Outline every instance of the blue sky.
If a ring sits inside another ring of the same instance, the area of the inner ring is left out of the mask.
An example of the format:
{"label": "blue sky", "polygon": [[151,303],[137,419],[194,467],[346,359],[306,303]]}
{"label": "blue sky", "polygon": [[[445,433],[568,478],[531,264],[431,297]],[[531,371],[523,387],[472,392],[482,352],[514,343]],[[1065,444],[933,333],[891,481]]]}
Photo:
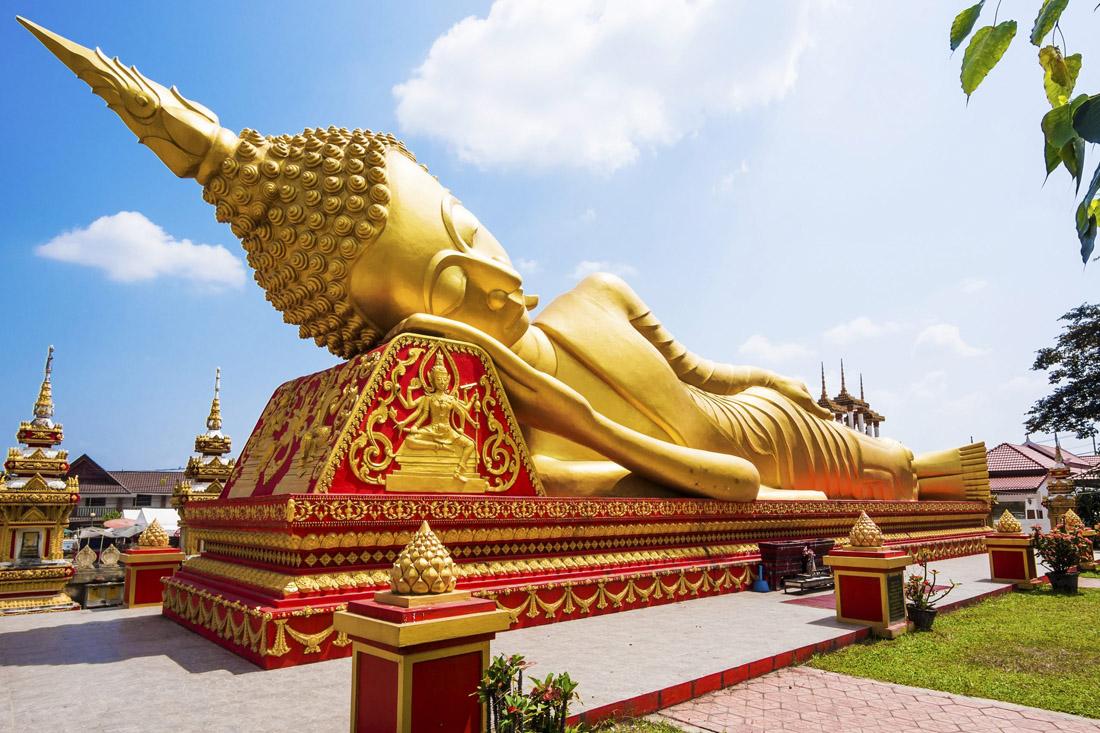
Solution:
{"label": "blue sky", "polygon": [[[1081,270],[1072,224],[1073,186],[1061,171],[1043,185],[1040,118],[1047,108],[1035,51],[1022,33],[966,107],[946,33],[960,5],[847,2],[755,6],[744,3],[323,3],[189,3],[185,4],[28,2],[8,8],[85,46],[96,47],[217,112],[224,127],[274,134],[333,124],[394,132],[493,231],[525,273],[525,289],[549,301],[594,268],[622,273],[679,340],[710,359],[761,366],[804,379],[816,396],[824,360],[831,395],[839,388],[839,360],[844,357],[851,390],[863,374],[870,403],[887,417],[883,432],[921,452],[977,440],[1023,440],[1022,415],[1046,387],[1043,376],[1029,371],[1036,349],[1054,342],[1061,313],[1097,296],[1097,265]],[[11,17],[0,28],[7,180],[0,202],[0,300],[6,320],[0,399],[0,428],[30,417],[47,345],[55,344],[54,396],[72,456],[86,451],[109,469],[182,466],[208,409],[215,365],[223,367],[222,415],[239,451],[272,390],[285,380],[332,365],[335,359],[285,325],[247,273],[239,243],[203,201],[197,183],[176,179],[104,105]],[[1094,14],[1079,2],[1066,12],[1068,50],[1086,55],[1079,89],[1100,88]],[[75,235],[86,265],[56,259]]]}

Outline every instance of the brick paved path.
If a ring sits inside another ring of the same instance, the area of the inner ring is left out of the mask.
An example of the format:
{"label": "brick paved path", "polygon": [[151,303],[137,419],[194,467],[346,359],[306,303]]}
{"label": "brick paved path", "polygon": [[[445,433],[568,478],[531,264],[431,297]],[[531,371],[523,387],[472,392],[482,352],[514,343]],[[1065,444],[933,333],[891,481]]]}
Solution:
{"label": "brick paved path", "polygon": [[803,667],[784,669],[660,711],[650,718],[674,724],[688,731],[761,731],[846,731],[887,731],[894,733],[947,731],[1067,731],[1095,733],[1100,730],[1100,721],[999,702],[891,684]]}

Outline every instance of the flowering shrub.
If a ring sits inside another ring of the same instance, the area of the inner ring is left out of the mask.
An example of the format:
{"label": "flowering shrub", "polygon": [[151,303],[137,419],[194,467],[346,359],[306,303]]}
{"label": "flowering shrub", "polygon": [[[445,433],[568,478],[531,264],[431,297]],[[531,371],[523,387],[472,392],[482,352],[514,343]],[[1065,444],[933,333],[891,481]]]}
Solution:
{"label": "flowering shrub", "polygon": [[1045,535],[1037,528],[1033,528],[1033,542],[1036,552],[1040,557],[1042,563],[1053,573],[1064,573],[1076,566],[1083,558],[1092,559],[1092,546],[1081,527],[1066,529],[1062,523]]}
{"label": "flowering shrub", "polygon": [[928,549],[923,549],[914,554],[916,562],[922,569],[924,573],[910,573],[904,587],[905,597],[909,604],[920,610],[934,609],[936,603],[960,584],[950,580],[950,587],[937,591],[935,587],[938,570],[929,570],[928,563],[932,557],[932,553]]}
{"label": "flowering shrub", "polygon": [[567,729],[565,723],[570,702],[577,697],[576,690],[577,685],[566,672],[559,675],[550,673],[542,681],[535,677],[532,689],[527,693],[523,692],[523,671],[532,665],[517,654],[507,658],[502,655],[495,657],[487,669],[475,694],[486,706],[487,730],[493,733],[563,733],[568,730],[581,730],[574,728]]}

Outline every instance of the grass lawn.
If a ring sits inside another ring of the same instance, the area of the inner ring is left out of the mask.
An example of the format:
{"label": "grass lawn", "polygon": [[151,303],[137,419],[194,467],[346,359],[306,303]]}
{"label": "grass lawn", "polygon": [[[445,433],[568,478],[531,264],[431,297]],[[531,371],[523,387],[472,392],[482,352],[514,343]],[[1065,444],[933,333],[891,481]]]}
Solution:
{"label": "grass lawn", "polygon": [[900,684],[997,700],[1100,719],[1100,626],[1095,622],[1100,614],[1100,589],[1082,589],[1077,596],[1055,595],[1048,586],[1041,590],[1013,593],[938,617],[930,633],[909,633],[893,641],[877,640],[854,645],[833,653],[813,657],[807,664],[819,669]]}

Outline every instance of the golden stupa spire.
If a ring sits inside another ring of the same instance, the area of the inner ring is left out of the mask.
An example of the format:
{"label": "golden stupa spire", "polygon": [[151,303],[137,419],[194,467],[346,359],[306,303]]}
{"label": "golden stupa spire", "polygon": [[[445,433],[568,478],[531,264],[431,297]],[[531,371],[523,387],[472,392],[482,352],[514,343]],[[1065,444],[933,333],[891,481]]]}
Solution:
{"label": "golden stupa spire", "polygon": [[843,360],[842,358],[840,363],[841,369],[841,390],[840,394],[845,395],[847,394],[845,378],[845,374]]}
{"label": "golden stupa spire", "polygon": [[42,42],[44,46],[93,89],[137,136],[139,141],[148,147],[180,178],[195,178],[203,184],[213,176],[221,162],[233,151],[239,140],[234,133],[221,127],[215,114],[201,105],[183,97],[174,86],[169,89],[145,77],[134,67],[127,68],[118,58],[110,59],[98,49],[94,51],[66,39],[17,15],[17,20]]}
{"label": "golden stupa spire", "polygon": [[825,363],[821,362],[821,389],[822,387],[821,398],[824,399],[828,399],[826,388],[825,372],[824,368],[824,364]]}
{"label": "golden stupa spire", "polygon": [[33,410],[35,422],[39,423],[48,422],[52,417],[54,413],[54,406],[52,400],[52,387],[51,382],[52,360],[54,347],[50,344],[46,362],[44,379],[41,385],[39,394]]}
{"label": "golden stupa spire", "polygon": [[220,389],[220,365],[216,370],[215,386],[214,395],[206,424],[209,430],[214,431],[220,430],[222,426],[222,421],[220,413],[219,393]]}

